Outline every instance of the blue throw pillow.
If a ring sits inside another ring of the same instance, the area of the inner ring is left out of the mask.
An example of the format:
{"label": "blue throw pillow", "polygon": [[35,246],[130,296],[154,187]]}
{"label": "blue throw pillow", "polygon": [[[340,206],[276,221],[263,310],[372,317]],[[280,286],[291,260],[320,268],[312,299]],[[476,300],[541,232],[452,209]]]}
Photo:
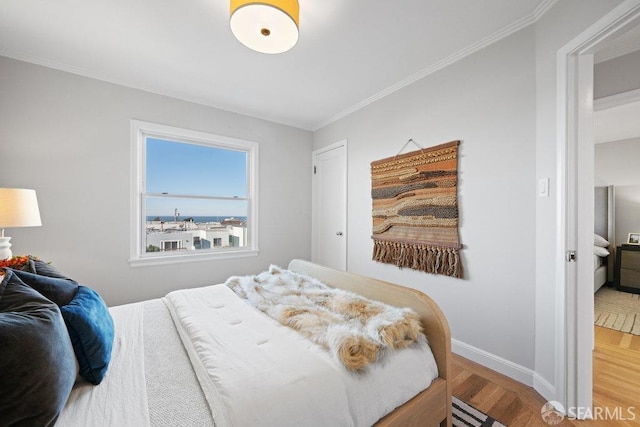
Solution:
{"label": "blue throw pillow", "polygon": [[98,293],[87,287],[80,285],[77,292],[70,303],[60,308],[70,336],[79,366],[79,373],[87,382],[98,385],[105,376],[110,361],[114,337],[114,323],[106,305]]}
{"label": "blue throw pillow", "polygon": [[4,278],[0,284],[0,397],[0,426],[53,426],[68,398],[76,378],[76,367],[73,348],[59,309],[56,305],[22,282],[12,270],[6,269]]}
{"label": "blue throw pillow", "polygon": [[79,285],[74,281],[70,279],[64,279],[51,277],[18,270],[13,270],[16,275],[25,283],[59,306],[60,307],[70,303],[78,290]]}

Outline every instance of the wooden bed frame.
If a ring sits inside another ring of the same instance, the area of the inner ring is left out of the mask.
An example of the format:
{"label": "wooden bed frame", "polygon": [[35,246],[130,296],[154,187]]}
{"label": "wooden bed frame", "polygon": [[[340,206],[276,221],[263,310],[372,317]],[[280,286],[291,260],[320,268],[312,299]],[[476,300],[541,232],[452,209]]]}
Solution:
{"label": "wooden bed frame", "polygon": [[431,348],[437,364],[439,375],[428,388],[403,405],[397,408],[379,421],[375,426],[386,427],[436,426],[451,427],[451,341],[448,323],[443,313],[432,299],[420,291],[390,283],[347,272],[339,271],[307,261],[296,259],[290,262],[288,269],[293,271],[311,276],[333,287],[352,291],[371,299],[402,307],[409,307],[416,311],[420,317]]}

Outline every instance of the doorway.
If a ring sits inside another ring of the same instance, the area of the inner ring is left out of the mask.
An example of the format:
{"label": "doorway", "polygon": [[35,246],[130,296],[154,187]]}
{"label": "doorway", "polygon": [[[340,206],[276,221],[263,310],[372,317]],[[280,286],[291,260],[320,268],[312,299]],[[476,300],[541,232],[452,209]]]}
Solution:
{"label": "doorway", "polygon": [[335,269],[347,271],[347,141],[345,140],[312,152],[312,261]]}
{"label": "doorway", "polygon": [[557,347],[560,352],[558,370],[564,384],[563,390],[566,404],[568,408],[588,408],[592,407],[593,367],[591,352],[593,345],[593,292],[587,287],[577,285],[594,279],[590,256],[578,256],[593,252],[593,214],[594,154],[592,124],[593,106],[593,53],[606,43],[640,22],[640,3],[633,1],[626,1],[580,35],[558,52],[558,148],[561,160],[560,165],[561,199],[559,216],[563,238],[560,249],[562,253],[572,250],[577,251],[576,263],[558,259],[558,269],[565,299],[564,325],[559,326],[563,329],[558,335]]}

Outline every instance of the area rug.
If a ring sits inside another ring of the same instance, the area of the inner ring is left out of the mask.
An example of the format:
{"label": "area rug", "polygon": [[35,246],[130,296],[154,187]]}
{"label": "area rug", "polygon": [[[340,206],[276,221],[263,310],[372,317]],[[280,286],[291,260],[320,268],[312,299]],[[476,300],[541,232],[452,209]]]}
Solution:
{"label": "area rug", "polygon": [[495,420],[495,419],[480,411],[474,407],[462,401],[454,396],[452,396],[452,425],[455,427],[506,427],[505,425]]}
{"label": "area rug", "polygon": [[614,289],[606,287],[602,287],[596,292],[594,297],[595,319],[595,325],[635,335],[640,335],[640,294],[636,294],[618,291]]}
{"label": "area rug", "polygon": [[458,148],[460,140],[447,143],[371,162],[372,190],[372,238],[374,242],[372,259],[379,262],[393,264],[401,268],[410,268],[430,273],[462,278],[463,270],[459,251],[461,247],[458,234],[457,171]]}

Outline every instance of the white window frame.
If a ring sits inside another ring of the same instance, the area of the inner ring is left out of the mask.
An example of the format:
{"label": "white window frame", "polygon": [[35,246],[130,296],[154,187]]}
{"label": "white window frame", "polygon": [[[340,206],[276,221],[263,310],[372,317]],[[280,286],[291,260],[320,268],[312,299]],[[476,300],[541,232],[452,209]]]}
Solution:
{"label": "white window frame", "polygon": [[[258,143],[239,139],[138,120],[131,120],[131,181],[130,254],[129,264],[134,267],[231,258],[257,256],[260,252],[258,242],[258,158],[259,150]],[[217,148],[241,150],[247,153],[247,223],[248,245],[240,248],[213,248],[209,250],[165,252],[143,252],[142,246],[145,241],[145,223],[144,194],[146,171],[146,137],[151,137],[180,142],[196,144]]]}

